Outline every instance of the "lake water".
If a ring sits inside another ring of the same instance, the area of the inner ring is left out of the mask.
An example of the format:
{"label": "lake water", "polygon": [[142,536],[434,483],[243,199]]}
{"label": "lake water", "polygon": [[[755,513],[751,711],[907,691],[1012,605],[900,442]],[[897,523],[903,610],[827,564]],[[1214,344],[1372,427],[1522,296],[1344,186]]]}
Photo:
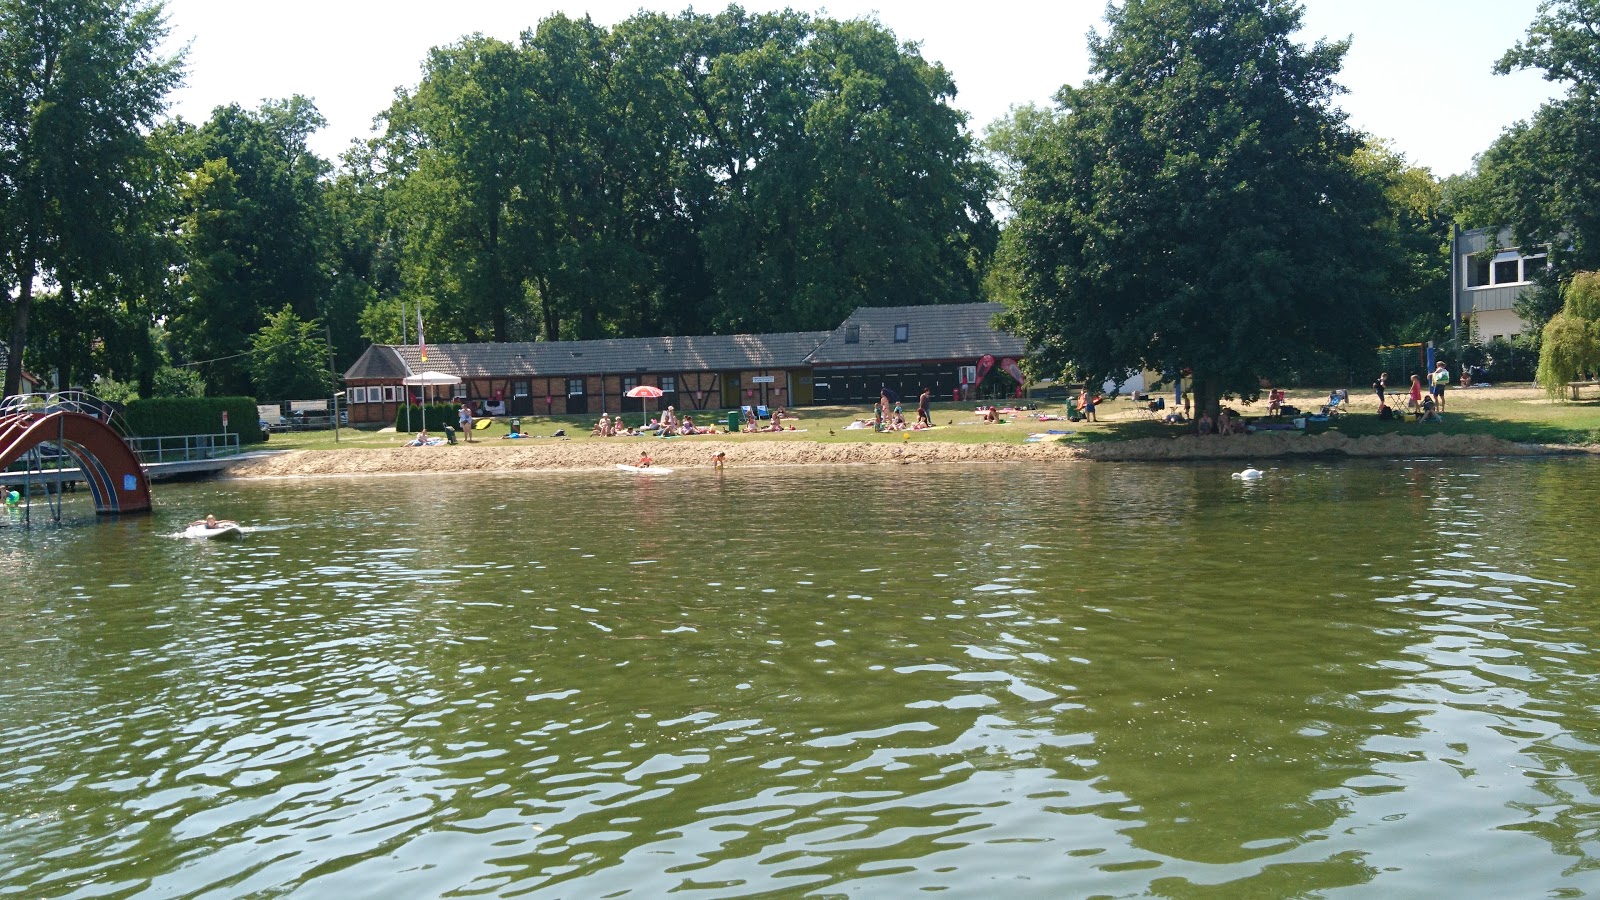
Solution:
{"label": "lake water", "polygon": [[[1600,569],[1591,540],[1600,521],[1600,461],[1551,460],[1282,463],[1255,485],[1232,480],[1227,467],[1102,465],[737,470],[649,479],[607,474],[478,475],[158,485],[155,515],[96,523],[85,495],[67,501],[67,525],[0,529],[0,897],[292,898],[906,896],[925,891],[964,897],[1582,896],[1600,893]],[[240,543],[191,542],[172,535],[206,510],[258,527]]]}

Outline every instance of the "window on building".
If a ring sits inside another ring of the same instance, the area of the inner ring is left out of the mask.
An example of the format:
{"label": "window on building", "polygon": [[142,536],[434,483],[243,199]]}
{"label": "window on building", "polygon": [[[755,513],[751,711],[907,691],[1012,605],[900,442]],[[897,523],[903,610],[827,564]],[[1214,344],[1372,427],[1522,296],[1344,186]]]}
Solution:
{"label": "window on building", "polygon": [[848,344],[854,344],[859,343],[860,337],[860,329],[858,324],[850,324],[846,326],[844,340]]}
{"label": "window on building", "polygon": [[366,402],[366,391],[365,387],[354,387],[349,389],[348,395],[349,397],[349,403],[353,404]]}
{"label": "window on building", "polygon": [[513,396],[516,398],[523,398],[529,396],[530,384],[528,381],[515,381],[513,384]]}
{"label": "window on building", "polygon": [[621,388],[624,395],[628,391],[638,386],[640,380],[636,377],[623,377],[621,381]]}
{"label": "window on building", "polygon": [[665,393],[676,393],[676,381],[675,376],[662,376],[659,380],[659,387]]}
{"label": "window on building", "polygon": [[569,378],[567,381],[567,392],[569,396],[576,396],[585,394],[584,385],[584,379],[580,378]]}
{"label": "window on building", "polygon": [[454,398],[459,400],[467,398],[467,388],[465,382],[460,382],[454,386],[453,395]]}
{"label": "window on building", "polygon": [[894,329],[894,337],[893,339],[895,343],[907,343],[909,340],[909,324],[897,324]]}
{"label": "window on building", "polygon": [[1523,281],[1533,281],[1543,273],[1548,265],[1548,258],[1545,254],[1523,258]]}
{"label": "window on building", "polygon": [[1520,259],[1514,257],[1510,259],[1498,259],[1494,262],[1493,273],[1493,283],[1497,285],[1515,283],[1520,281]]}
{"label": "window on building", "polygon": [[396,390],[394,385],[385,385],[383,388],[383,402],[390,403],[396,402]]}
{"label": "window on building", "polygon": [[1481,287],[1491,285],[1492,265],[1492,257],[1485,255],[1469,256],[1467,267],[1467,287]]}

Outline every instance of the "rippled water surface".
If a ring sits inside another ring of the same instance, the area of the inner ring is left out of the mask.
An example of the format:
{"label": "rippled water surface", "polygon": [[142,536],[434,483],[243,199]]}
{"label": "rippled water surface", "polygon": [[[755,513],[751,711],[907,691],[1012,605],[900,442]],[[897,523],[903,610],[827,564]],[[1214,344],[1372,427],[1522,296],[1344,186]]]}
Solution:
{"label": "rippled water surface", "polygon": [[[84,497],[67,503],[68,525],[0,528],[0,897],[294,898],[900,896],[935,890],[962,897],[1579,896],[1600,893],[1600,660],[1596,653],[1600,463],[1584,460],[1282,464],[1256,485],[1231,480],[1227,468],[1094,465],[682,472],[657,480],[593,474],[312,480],[158,486],[156,515],[96,523]],[[171,535],[207,510],[256,527],[239,543],[185,541]]]}

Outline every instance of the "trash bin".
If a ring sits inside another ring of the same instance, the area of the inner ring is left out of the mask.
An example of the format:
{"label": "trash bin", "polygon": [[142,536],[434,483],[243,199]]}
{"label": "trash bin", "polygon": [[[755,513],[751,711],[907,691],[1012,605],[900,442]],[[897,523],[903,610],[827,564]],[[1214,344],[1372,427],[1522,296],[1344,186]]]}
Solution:
{"label": "trash bin", "polygon": [[509,432],[515,434],[520,432],[521,421],[520,417],[512,417],[509,421]]}
{"label": "trash bin", "polygon": [[739,432],[741,415],[738,411],[732,411],[727,414],[727,430],[730,434]]}

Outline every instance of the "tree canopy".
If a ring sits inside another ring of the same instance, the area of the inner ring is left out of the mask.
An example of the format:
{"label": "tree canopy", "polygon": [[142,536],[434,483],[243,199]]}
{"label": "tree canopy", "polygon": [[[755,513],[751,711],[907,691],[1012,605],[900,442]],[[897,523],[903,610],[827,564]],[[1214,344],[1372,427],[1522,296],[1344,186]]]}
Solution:
{"label": "tree canopy", "polygon": [[1201,409],[1212,409],[1224,393],[1256,397],[1262,379],[1284,379],[1319,355],[1362,358],[1390,332],[1396,313],[1391,287],[1400,262],[1385,178],[1353,158],[1363,145],[1333,104],[1345,42],[1295,43],[1302,8],[1289,0],[1129,0],[1107,9],[1107,31],[1090,37],[1091,79],[1057,93],[1058,111],[1014,142],[1021,164],[1000,262],[1015,290],[1005,321],[1028,341],[1036,368],[1098,381],[1144,367],[1160,373],[1191,371]]}
{"label": "tree canopy", "polygon": [[417,89],[403,93],[387,114],[386,158],[406,293],[443,319],[443,333],[494,340],[829,328],[856,306],[976,300],[997,232],[988,208],[994,176],[963,129],[950,76],[875,22],[815,18],[790,11],[757,15],[732,7],[716,15],[640,13],[611,29],[557,14],[513,44],[475,35],[431,52]]}
{"label": "tree canopy", "polygon": [[160,57],[156,51],[167,32],[160,3],[137,0],[0,0],[0,141],[0,281],[12,311],[10,352],[3,387],[7,396],[18,389],[35,293],[41,280],[62,286],[56,302],[70,310],[84,291],[139,280],[134,274],[155,264],[140,252],[140,236],[151,226],[140,218],[146,193],[158,171],[146,135],[165,108],[167,93],[181,81],[182,56]]}
{"label": "tree canopy", "polygon": [[1537,376],[1547,394],[1553,398],[1563,397],[1567,384],[1582,375],[1600,373],[1600,272],[1581,272],[1575,274],[1563,290],[1564,300],[1562,309],[1552,317],[1543,329]]}
{"label": "tree canopy", "polygon": [[1517,246],[1548,248],[1550,264],[1540,289],[1527,294],[1517,310],[1538,332],[1563,303],[1558,284],[1576,272],[1600,269],[1600,0],[1551,0],[1542,5],[1526,36],[1499,60],[1495,69],[1502,73],[1523,69],[1539,69],[1547,80],[1568,85],[1563,96],[1542,105],[1529,119],[1510,124],[1487,150],[1477,158],[1474,173],[1451,184],[1458,220],[1470,227],[1509,226]]}

